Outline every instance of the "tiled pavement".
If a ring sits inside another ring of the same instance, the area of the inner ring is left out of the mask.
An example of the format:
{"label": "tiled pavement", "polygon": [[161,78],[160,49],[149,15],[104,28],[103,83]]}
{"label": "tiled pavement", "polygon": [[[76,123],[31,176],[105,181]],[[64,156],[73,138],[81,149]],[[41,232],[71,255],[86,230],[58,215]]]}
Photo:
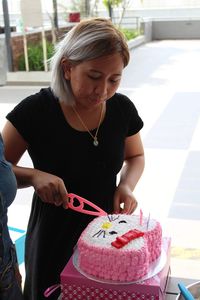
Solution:
{"label": "tiled pavement", "polygon": [[[136,189],[135,193],[140,204],[138,209],[142,208],[144,214],[148,214],[160,220],[163,225],[164,234],[172,237],[172,250],[171,267],[172,275],[178,277],[189,277],[195,279],[200,279],[200,160],[200,86],[199,81],[200,59],[200,40],[180,41],[157,41],[147,44],[135,49],[131,52],[131,62],[125,70],[123,79],[119,91],[128,95],[134,102],[144,122],[145,126],[141,133],[145,148],[146,164],[144,173]],[[5,114],[21,99],[27,95],[38,90],[42,83],[33,78],[34,86],[13,86],[11,81],[17,81],[11,73],[9,85],[0,88],[0,131],[5,121]],[[9,225],[22,229],[26,228],[30,208],[32,188],[24,190],[19,190],[15,202],[9,210]],[[20,164],[31,165],[29,158],[26,153]],[[43,73],[41,82],[48,85],[49,74]],[[25,80],[34,74],[25,74]],[[19,77],[23,78],[22,72]]]}

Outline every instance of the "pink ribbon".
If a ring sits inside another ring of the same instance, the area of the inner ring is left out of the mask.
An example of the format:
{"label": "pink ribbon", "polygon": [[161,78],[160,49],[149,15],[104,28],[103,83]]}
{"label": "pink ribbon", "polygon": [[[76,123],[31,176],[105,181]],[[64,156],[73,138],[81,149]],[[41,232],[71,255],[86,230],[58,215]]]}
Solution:
{"label": "pink ribbon", "polygon": [[116,240],[111,243],[111,245],[118,249],[122,248],[124,246],[130,242],[131,241],[138,238],[143,236],[144,234],[144,232],[142,232],[136,229],[132,230],[130,230],[121,236],[117,237]]}

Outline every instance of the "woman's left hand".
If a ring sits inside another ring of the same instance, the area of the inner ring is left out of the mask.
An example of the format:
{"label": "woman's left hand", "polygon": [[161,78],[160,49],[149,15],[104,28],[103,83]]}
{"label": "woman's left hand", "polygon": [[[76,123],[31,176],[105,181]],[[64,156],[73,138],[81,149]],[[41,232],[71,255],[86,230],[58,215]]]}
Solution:
{"label": "woman's left hand", "polygon": [[[137,207],[138,204],[137,201],[129,187],[121,184],[117,188],[114,195],[114,213],[119,214],[117,213],[132,214]],[[123,207],[121,207],[121,204],[123,204]]]}

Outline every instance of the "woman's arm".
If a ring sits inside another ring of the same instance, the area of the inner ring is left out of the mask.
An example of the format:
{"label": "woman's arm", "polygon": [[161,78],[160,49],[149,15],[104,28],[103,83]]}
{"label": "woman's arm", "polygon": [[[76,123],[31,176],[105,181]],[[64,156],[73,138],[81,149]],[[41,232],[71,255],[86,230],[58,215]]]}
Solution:
{"label": "woman's arm", "polygon": [[[123,167],[121,171],[120,181],[116,190],[114,198],[114,213],[126,213],[131,214],[135,210],[137,206],[137,202],[132,192],[133,191],[143,172],[144,168],[145,161],[144,156],[144,151],[141,139],[139,133],[134,135],[126,138],[125,145],[125,158]],[[125,204],[124,205],[123,209],[119,208],[121,203]]]}
{"label": "woman's arm", "polygon": [[3,129],[2,133],[3,141],[4,139],[5,155],[6,159],[12,163],[14,165],[16,165],[19,161],[22,156],[27,149],[28,145],[26,142],[16,129],[12,124],[10,121],[7,121]]}
{"label": "woman's arm", "polygon": [[28,187],[31,186],[32,177],[34,174],[34,169],[30,168],[18,167],[17,165],[22,156],[28,148],[28,144],[26,142],[16,129],[12,124],[11,122],[7,121],[7,122],[4,127],[2,134],[4,142],[5,152],[5,157],[8,161],[12,163],[13,167],[13,170],[16,176],[18,185],[18,188]]}
{"label": "woman's arm", "polygon": [[17,165],[20,159],[28,147],[27,143],[12,124],[11,122],[7,121],[3,130],[2,134],[4,142],[5,150],[5,158],[13,164],[13,170],[17,179],[18,187],[20,188],[32,186],[35,190],[38,195],[44,202],[53,203],[57,205],[61,205],[66,206],[67,202],[67,192],[66,188],[62,179],[54,175],[32,168],[21,167]]}

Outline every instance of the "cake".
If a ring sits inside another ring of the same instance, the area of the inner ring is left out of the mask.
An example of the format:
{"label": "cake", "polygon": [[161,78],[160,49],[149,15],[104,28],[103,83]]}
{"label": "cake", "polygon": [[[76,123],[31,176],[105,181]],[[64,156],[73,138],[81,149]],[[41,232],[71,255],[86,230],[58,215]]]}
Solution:
{"label": "cake", "polygon": [[111,215],[96,217],[85,229],[82,233],[77,243],[78,253],[78,264],[80,269],[86,274],[91,275],[98,279],[99,279],[123,282],[131,282],[143,278],[148,272],[151,263],[159,257],[161,253],[162,235],[162,231],[160,223],[157,220],[144,217],[140,215],[112,214],[114,215]]}

